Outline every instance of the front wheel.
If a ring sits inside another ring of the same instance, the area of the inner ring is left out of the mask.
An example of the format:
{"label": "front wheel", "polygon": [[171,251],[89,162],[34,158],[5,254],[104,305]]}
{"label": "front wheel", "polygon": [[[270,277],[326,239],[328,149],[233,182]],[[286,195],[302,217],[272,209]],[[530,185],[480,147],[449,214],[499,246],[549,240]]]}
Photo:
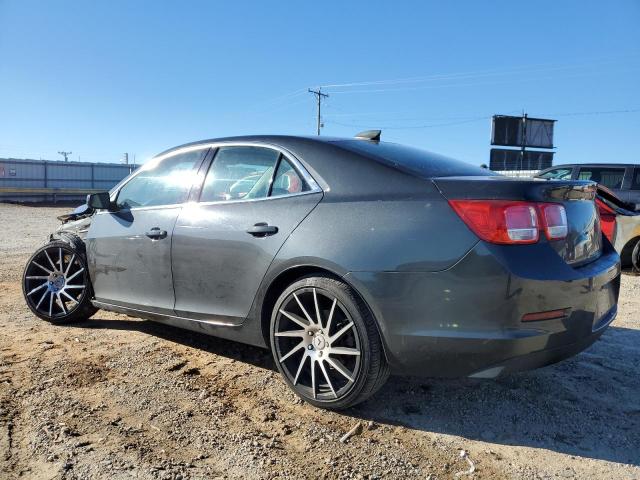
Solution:
{"label": "front wheel", "polygon": [[389,372],[376,324],[369,310],[348,285],[336,279],[326,276],[310,276],[301,279],[288,287],[277,300],[271,317],[270,334],[271,347],[277,367],[290,388],[304,400],[316,406],[331,409],[347,408],[365,400],[376,392],[387,380]]}
{"label": "front wheel", "polygon": [[92,291],[86,264],[84,252],[78,250],[66,242],[54,241],[38,249],[28,261],[24,271],[22,284],[24,296],[28,306],[35,315],[44,320],[54,323],[67,323],[89,319],[97,310],[91,303]]}

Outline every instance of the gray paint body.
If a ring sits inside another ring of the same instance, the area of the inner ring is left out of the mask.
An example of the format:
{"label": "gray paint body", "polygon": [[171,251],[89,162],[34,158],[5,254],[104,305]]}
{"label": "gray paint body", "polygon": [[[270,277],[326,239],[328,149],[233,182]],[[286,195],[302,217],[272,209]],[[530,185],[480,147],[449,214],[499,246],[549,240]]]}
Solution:
{"label": "gray paint body", "polygon": [[[307,194],[261,200],[185,204],[171,207],[136,209],[126,212],[99,212],[93,216],[85,239],[97,306],[259,346],[266,346],[263,312],[270,286],[294,269],[313,268],[337,275],[352,286],[370,308],[378,324],[388,360],[394,372],[440,376],[494,376],[503,372],[546,364],[574,353],[594,341],[614,318],[619,285],[619,258],[607,242],[600,258],[583,266],[571,266],[545,241],[525,246],[506,247],[482,243],[452,210],[434,179],[344,149],[329,139],[272,136],[235,138],[201,142],[204,149],[227,143],[275,145],[305,168],[321,188]],[[569,318],[525,325],[520,320],[524,313],[571,307]],[[256,239],[245,230],[260,221],[279,227],[277,235]],[[144,232],[157,226],[169,232],[167,238],[153,241]]]}
{"label": "gray paint body", "polygon": [[[172,248],[175,297],[175,312],[181,316],[206,320],[226,321],[236,325],[243,323],[249,313],[255,295],[273,259],[293,230],[318,203],[322,196],[321,192],[306,195],[241,202],[219,203],[207,205],[189,205],[182,210],[174,231]],[[280,228],[276,235],[259,238],[247,234],[247,228],[261,221]]]}

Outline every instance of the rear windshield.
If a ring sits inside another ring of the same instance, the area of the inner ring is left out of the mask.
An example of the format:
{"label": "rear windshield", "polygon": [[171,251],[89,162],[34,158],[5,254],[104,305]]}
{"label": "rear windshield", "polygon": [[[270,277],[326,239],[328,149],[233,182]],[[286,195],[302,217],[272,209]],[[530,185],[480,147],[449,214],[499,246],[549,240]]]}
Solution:
{"label": "rear windshield", "polygon": [[420,149],[387,142],[376,142],[361,140],[342,140],[335,142],[339,146],[357,154],[363,154],[387,165],[413,173],[425,178],[430,178],[452,176],[477,176],[498,175],[489,170],[481,168],[465,162],[436,154]]}

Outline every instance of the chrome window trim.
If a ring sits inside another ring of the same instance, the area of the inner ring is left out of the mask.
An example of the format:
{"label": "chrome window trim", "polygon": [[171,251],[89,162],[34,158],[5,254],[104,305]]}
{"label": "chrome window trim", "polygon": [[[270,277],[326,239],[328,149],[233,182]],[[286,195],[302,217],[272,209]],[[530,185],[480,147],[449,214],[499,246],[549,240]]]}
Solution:
{"label": "chrome window trim", "polygon": [[105,209],[97,211],[96,214],[116,214],[121,212],[138,211],[144,211],[160,209],[170,209],[181,208],[189,202],[182,202],[184,203],[174,204],[156,205],[150,206],[134,207],[126,209],[124,208],[120,210],[114,211],[110,211]]}
{"label": "chrome window trim", "polygon": [[[115,201],[120,190],[123,187],[139,174],[151,168],[149,165],[155,165],[167,158],[184,153],[200,150],[211,149],[215,149],[223,147],[259,147],[272,149],[280,153],[285,159],[291,163],[294,168],[309,185],[310,190],[298,193],[271,197],[265,197],[253,199],[247,199],[225,200],[205,202],[190,202],[186,201],[178,204],[157,205],[149,206],[133,207],[119,211],[134,211],[178,207],[191,203],[199,205],[209,205],[239,203],[260,201],[294,197],[304,195],[323,192],[323,190],[298,159],[298,158],[285,148],[274,144],[256,141],[221,141],[195,145],[179,148],[153,158],[147,163],[138,168],[131,177],[115,186],[110,193],[110,197],[111,201]],[[215,155],[209,165],[209,169],[215,160]],[[96,213],[114,213],[105,210]]]}
{"label": "chrome window trim", "polygon": [[[280,195],[272,197],[265,197],[250,199],[222,200],[202,202],[188,202],[191,204],[199,206],[220,205],[243,203],[257,202],[262,201],[272,201],[280,199],[284,199],[301,196],[320,193],[322,191],[311,191],[295,193],[294,194]],[[186,203],[182,205],[186,205]]]}

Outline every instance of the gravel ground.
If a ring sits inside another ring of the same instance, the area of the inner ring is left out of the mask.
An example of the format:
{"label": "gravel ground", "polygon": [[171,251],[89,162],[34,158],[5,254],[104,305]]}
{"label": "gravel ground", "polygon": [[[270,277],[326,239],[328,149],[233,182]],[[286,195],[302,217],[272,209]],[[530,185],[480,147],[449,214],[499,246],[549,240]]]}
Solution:
{"label": "gravel ground", "polygon": [[[460,478],[593,478],[640,479],[640,277],[623,276],[619,317],[598,343],[575,358],[553,366],[492,381],[448,381],[393,377],[380,393],[366,403],[342,413],[325,412],[302,403],[282,383],[267,351],[106,312],[99,312],[94,319],[74,326],[56,327],[34,318],[23,302],[19,280],[25,261],[57,224],[55,217],[69,209],[0,205],[0,478],[132,478],[157,479],[218,478],[410,478],[433,479]],[[343,444],[338,439],[359,423],[363,430]],[[467,459],[459,456],[463,449],[476,470],[470,475],[455,476],[469,469]]]}

